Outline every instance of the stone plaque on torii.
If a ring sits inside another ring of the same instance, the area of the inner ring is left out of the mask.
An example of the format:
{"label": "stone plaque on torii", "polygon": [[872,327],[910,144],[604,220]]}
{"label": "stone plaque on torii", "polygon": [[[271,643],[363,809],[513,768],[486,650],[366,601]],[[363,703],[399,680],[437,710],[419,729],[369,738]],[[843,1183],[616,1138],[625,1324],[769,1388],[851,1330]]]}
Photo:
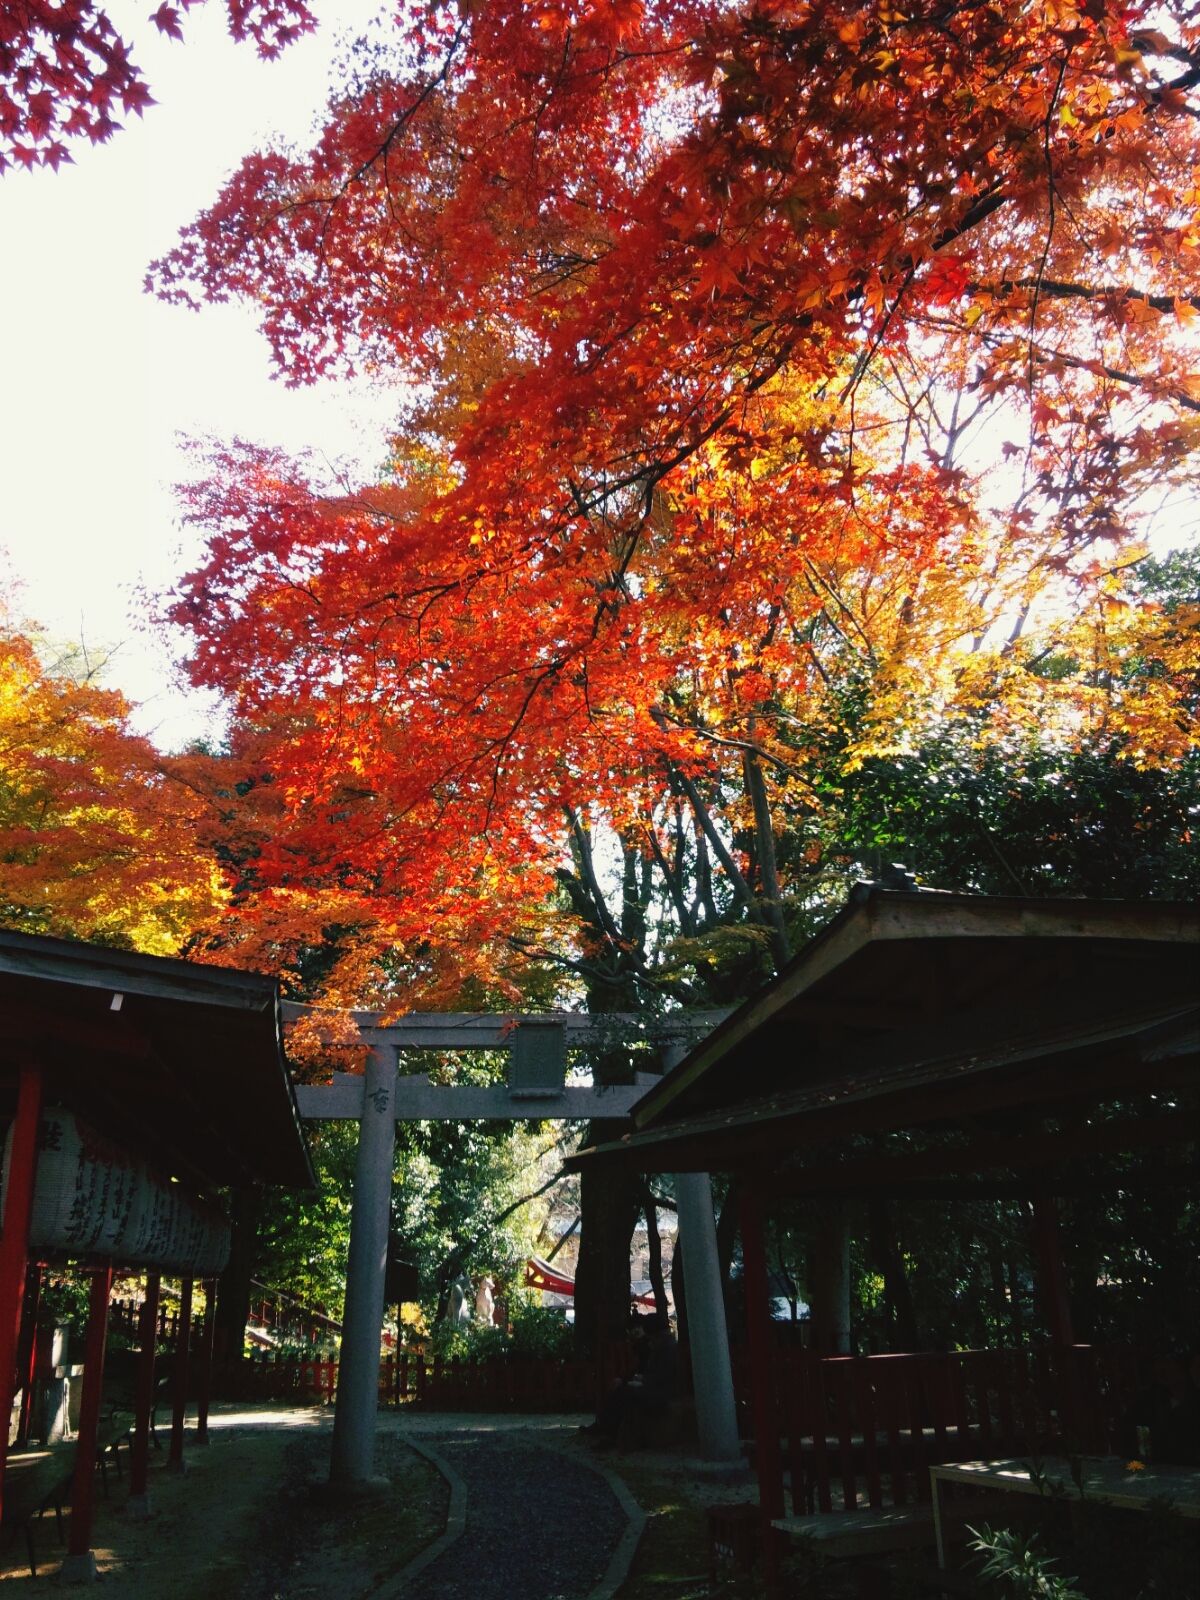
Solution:
{"label": "stone plaque on torii", "polygon": [[[567,1048],[606,1042],[654,1046],[668,1071],[727,1014],[705,1010],[649,1019],[637,1014],[575,1014],[417,1013],[386,1023],[378,1013],[352,1013],[368,1055],[363,1074],[336,1073],[330,1085],[296,1087],[297,1107],[304,1120],[357,1120],[360,1125],[352,1202],[351,1229],[330,1480],[345,1489],[372,1482],[396,1120],[568,1120],[625,1117],[658,1074],[637,1073],[633,1084],[607,1087],[567,1084]],[[689,1270],[689,1320],[696,1377],[697,1421],[703,1455],[716,1462],[740,1459],[710,1186],[706,1174],[686,1174],[677,1179],[678,1225]],[[428,1050],[508,1050],[508,1081],[495,1085],[437,1085],[426,1076],[398,1072],[398,1056],[405,1051]],[[295,1021],[309,1012],[306,1006],[284,1005],[284,1020]]]}

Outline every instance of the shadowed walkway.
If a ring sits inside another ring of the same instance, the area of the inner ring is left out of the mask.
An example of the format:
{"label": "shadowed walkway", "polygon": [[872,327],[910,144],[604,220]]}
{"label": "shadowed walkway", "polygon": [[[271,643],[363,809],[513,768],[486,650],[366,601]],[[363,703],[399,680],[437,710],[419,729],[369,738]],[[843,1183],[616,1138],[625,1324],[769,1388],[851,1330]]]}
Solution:
{"label": "shadowed walkway", "polygon": [[606,1479],[588,1465],[552,1448],[573,1434],[575,1424],[553,1419],[430,1416],[405,1420],[402,1433],[433,1450],[460,1481],[465,1491],[465,1526],[459,1537],[397,1591],[410,1600],[585,1600],[603,1583],[630,1521]]}

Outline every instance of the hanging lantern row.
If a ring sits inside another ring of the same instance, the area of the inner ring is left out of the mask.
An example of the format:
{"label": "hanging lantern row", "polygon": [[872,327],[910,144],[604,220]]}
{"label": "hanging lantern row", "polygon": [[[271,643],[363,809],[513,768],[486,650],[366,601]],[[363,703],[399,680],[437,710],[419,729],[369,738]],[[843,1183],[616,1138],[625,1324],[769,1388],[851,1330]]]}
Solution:
{"label": "hanging lantern row", "polygon": [[[40,1120],[38,1161],[29,1239],[32,1248],[53,1249],[74,1256],[113,1261],[126,1266],[165,1269],[192,1276],[211,1276],[225,1269],[230,1249],[230,1224],[220,1213],[161,1176],[119,1146],[91,1131],[66,1109],[45,1110]],[[6,1197],[12,1130],[5,1145],[4,1191]]]}

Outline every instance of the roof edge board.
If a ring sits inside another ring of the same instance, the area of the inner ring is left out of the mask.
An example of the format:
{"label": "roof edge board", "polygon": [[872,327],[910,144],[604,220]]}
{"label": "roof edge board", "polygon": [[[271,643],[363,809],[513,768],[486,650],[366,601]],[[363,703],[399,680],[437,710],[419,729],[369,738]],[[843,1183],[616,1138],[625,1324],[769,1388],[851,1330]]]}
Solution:
{"label": "roof edge board", "polygon": [[1200,943],[1200,910],[1185,903],[1162,901],[1027,900],[1019,898],[885,890],[873,885],[856,885],[848,902],[773,980],[709,1035],[676,1070],[651,1089],[631,1111],[638,1129],[656,1117],[730,1050],[870,942],[916,938],[930,940],[954,938],[1070,938],[1133,939],[1177,943]]}
{"label": "roof edge board", "polygon": [[632,1109],[633,1122],[640,1128],[706,1072],[708,1067],[827,974],[844,963],[871,940],[875,908],[869,900],[848,905],[817,934],[814,941],[760,993],[749,1000],[706,1038],[679,1067],[651,1089]]}
{"label": "roof edge board", "polygon": [[[270,1012],[278,995],[276,981],[267,976],[229,968],[199,966],[179,959],[156,957],[81,944],[76,948],[66,942],[54,941],[51,950],[11,946],[0,934],[0,974],[72,985],[76,987],[117,991],[157,999],[207,1005],[246,1012]],[[158,964],[165,962],[174,970],[163,972]]]}

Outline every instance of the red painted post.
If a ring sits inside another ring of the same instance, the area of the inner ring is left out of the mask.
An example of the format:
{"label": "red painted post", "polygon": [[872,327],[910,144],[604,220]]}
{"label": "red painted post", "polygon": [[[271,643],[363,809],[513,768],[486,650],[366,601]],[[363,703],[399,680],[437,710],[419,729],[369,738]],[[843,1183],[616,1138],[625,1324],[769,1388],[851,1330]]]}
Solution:
{"label": "red painted post", "polygon": [[1051,1402],[1056,1399],[1060,1431],[1064,1437],[1064,1445],[1073,1450],[1081,1448],[1079,1390],[1070,1302],[1063,1262],[1057,1201],[1051,1194],[1035,1191],[1032,1204],[1035,1254],[1038,1267],[1038,1288],[1054,1349],[1053,1374],[1049,1387]]}
{"label": "red painted post", "polygon": [[42,1275],[40,1266],[35,1262],[31,1274],[27,1274],[27,1288],[25,1296],[21,1342],[18,1363],[18,1375],[22,1384],[22,1399],[18,1432],[18,1443],[27,1443],[32,1420],[32,1400],[38,1353],[38,1320]]}
{"label": "red painted post", "polygon": [[174,1368],[174,1388],[171,1437],[167,1466],[169,1471],[185,1471],[184,1454],[184,1432],[190,1364],[190,1341],[193,1282],[191,1276],[181,1279],[181,1302],[176,1324],[176,1344]]}
{"label": "red painted post", "polygon": [[771,1327],[764,1231],[763,1197],[760,1189],[749,1183],[742,1186],[740,1207],[749,1365],[755,1444],[755,1457],[759,1486],[764,1562],[768,1594],[777,1590],[777,1540],[771,1523],[784,1515],[782,1464],[773,1367],[773,1331]]}
{"label": "red painted post", "polygon": [[16,1359],[26,1278],[29,1231],[38,1153],[38,1138],[42,1093],[42,1077],[39,1067],[27,1064],[21,1067],[0,1243],[0,1505],[2,1509],[3,1476],[8,1450],[8,1437],[16,1373]]}
{"label": "red painted post", "polygon": [[1053,1196],[1041,1191],[1033,1197],[1034,1244],[1039,1271],[1038,1287],[1052,1342],[1061,1349],[1074,1343],[1070,1305],[1063,1265],[1057,1203]]}
{"label": "red painted post", "polygon": [[91,1551],[95,1475],[112,1268],[107,1267],[92,1273],[85,1347],[83,1384],[72,1482],[68,1553],[62,1569],[63,1578],[69,1582],[94,1577],[95,1561]]}
{"label": "red painted post", "polygon": [[135,1419],[132,1450],[129,1512],[136,1517],[146,1517],[149,1513],[147,1484],[148,1478],[150,1427],[153,1410],[159,1301],[161,1280],[159,1274],[153,1273],[147,1276],[145,1295],[139,1318],[139,1355],[136,1378]]}
{"label": "red painted post", "polygon": [[211,1396],[215,1330],[215,1311],[217,1291],[217,1278],[209,1278],[205,1283],[206,1314],[202,1329],[199,1354],[200,1360],[197,1384],[197,1405],[198,1409],[196,1437],[197,1445],[209,1444],[208,1421]]}

